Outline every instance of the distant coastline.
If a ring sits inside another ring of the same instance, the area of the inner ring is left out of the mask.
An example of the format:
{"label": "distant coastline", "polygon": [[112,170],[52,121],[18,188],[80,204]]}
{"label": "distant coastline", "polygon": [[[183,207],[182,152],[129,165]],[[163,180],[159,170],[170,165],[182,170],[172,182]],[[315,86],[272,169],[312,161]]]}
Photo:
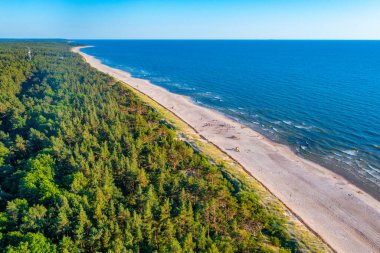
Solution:
{"label": "distant coastline", "polygon": [[[368,194],[363,192],[340,176],[314,163],[298,157],[287,147],[270,141],[251,129],[244,126],[212,110],[196,105],[183,96],[174,94],[145,80],[131,77],[129,73],[103,65],[99,60],[80,51],[80,46],[73,51],[81,54],[92,66],[126,83],[132,87],[147,95],[171,111],[195,129],[201,135],[244,166],[248,172],[261,182],[280,199],[309,226],[337,251],[360,250],[366,249],[371,250],[380,250],[378,239],[380,235],[380,203]],[[364,209],[367,213],[366,217],[362,215]],[[348,237],[350,242],[345,242]]]}

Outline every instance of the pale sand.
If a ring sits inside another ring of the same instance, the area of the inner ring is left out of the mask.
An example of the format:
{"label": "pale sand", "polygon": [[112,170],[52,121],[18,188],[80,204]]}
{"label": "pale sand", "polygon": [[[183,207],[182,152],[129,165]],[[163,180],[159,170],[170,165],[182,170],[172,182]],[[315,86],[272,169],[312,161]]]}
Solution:
{"label": "pale sand", "polygon": [[[351,252],[355,253],[380,252],[380,202],[358,188],[340,176],[321,166],[297,156],[286,146],[274,143],[251,129],[240,124],[213,110],[202,107],[193,103],[186,97],[172,93],[143,79],[134,78],[128,73],[105,65],[95,58],[80,51],[79,47],[72,50],[82,55],[91,66],[116,78],[148,96],[172,112],[196,130],[199,134],[222,150],[239,163],[254,177],[276,196],[310,228],[316,233],[337,252]],[[235,151],[234,147],[239,147],[240,152]]]}

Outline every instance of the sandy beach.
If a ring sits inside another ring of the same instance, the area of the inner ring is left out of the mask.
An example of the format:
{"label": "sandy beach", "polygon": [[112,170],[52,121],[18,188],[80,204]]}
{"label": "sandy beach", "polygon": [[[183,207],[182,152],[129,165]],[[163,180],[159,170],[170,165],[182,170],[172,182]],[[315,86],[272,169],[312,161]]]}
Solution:
{"label": "sandy beach", "polygon": [[95,58],[80,51],[80,47],[74,47],[73,51],[82,55],[89,64],[95,68],[114,77],[148,96],[176,115],[196,130],[198,134],[227,154],[239,163],[255,178],[279,199],[310,228],[337,252],[380,252],[380,202],[358,188],[340,176],[319,165],[299,157],[292,152],[288,147],[272,142],[253,130],[215,111],[195,104],[187,97],[171,93],[165,89],[155,85],[146,80],[135,78],[128,73],[105,65]]}

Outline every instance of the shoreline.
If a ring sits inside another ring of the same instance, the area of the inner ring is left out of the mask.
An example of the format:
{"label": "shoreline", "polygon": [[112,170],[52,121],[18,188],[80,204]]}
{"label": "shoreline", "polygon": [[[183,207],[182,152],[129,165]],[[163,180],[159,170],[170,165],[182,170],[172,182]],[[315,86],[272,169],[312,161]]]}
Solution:
{"label": "shoreline", "polygon": [[[198,106],[201,106],[221,114],[227,118],[240,124],[251,129],[263,138],[275,145],[279,145],[284,146],[288,149],[295,155],[300,158],[315,164],[324,168],[342,177],[351,184],[360,189],[358,190],[369,195],[376,200],[380,202],[380,187],[378,187],[372,181],[368,180],[365,181],[361,178],[356,175],[351,171],[347,170],[340,166],[328,163],[319,159],[321,157],[307,157],[297,153],[297,149],[289,144],[282,140],[274,140],[268,137],[263,133],[261,133],[259,128],[256,128],[243,121],[217,110],[204,104]],[[190,101],[198,105],[196,101],[189,97]],[[132,77],[134,76],[130,73],[129,73]],[[185,97],[187,95],[181,95]],[[168,92],[175,93],[170,91]]]}
{"label": "shoreline", "polygon": [[[189,98],[172,93],[163,88],[150,83],[149,81],[132,77],[129,73],[105,65],[95,58],[80,51],[80,47],[74,47],[73,51],[82,55],[91,66],[115,78],[146,95],[170,111],[196,131],[203,138],[214,145],[238,163],[292,211],[308,227],[318,235],[337,252],[380,252],[380,202],[350,183],[346,179],[319,165],[298,156],[288,147],[271,141],[253,130],[213,110],[192,103]],[[239,153],[234,149],[239,146]]]}

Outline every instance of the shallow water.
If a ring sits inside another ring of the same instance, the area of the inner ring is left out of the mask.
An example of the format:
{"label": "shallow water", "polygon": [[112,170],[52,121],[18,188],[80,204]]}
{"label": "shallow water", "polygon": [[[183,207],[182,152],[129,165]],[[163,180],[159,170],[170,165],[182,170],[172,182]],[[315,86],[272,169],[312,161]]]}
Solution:
{"label": "shallow water", "polygon": [[150,41],[128,40],[95,41],[78,41],[93,46],[82,50],[98,58],[108,65],[130,72],[133,76],[146,79],[173,92],[191,97],[195,102],[218,110],[231,117],[248,125],[273,140],[288,145],[298,154],[323,165],[345,176],[360,187],[379,198],[380,194],[380,41],[190,41],[172,40]]}

